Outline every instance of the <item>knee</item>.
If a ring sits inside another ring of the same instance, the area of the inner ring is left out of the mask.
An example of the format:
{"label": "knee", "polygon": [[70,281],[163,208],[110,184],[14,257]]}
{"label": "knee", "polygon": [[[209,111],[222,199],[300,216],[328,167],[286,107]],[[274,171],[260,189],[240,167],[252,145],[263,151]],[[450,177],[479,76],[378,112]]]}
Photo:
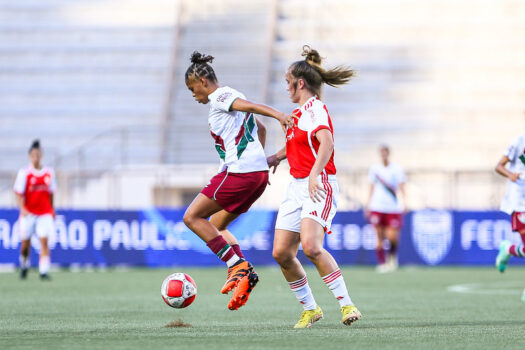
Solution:
{"label": "knee", "polygon": [[322,253],[322,247],[320,247],[314,244],[303,243],[303,251],[307,258],[310,260],[314,261],[318,259]]}
{"label": "knee", "polygon": [[290,261],[292,261],[294,258],[293,254],[292,254],[288,251],[284,249],[275,249],[274,247],[272,254],[272,255],[275,260],[279,265],[284,266],[288,265]]}

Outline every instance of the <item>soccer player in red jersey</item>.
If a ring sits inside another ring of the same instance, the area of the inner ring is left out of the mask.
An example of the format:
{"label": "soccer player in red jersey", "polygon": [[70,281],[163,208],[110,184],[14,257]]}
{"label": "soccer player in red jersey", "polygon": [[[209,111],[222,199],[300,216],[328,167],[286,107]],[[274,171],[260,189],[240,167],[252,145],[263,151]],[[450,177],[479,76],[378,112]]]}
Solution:
{"label": "soccer player in red jersey", "polygon": [[285,127],[294,123],[292,118],[268,106],[253,103],[247,100],[243,94],[232,88],[220,85],[213,69],[208,62],[212,63],[213,57],[194,52],[191,57],[191,64],[185,74],[186,85],[198,103],[210,104],[208,123],[220,160],[220,165],[218,173],[192,202],[185,213],[183,219],[186,225],[204,241],[207,245],[228,267],[228,277],[221,291],[224,295],[234,290],[233,295],[228,305],[229,310],[235,310],[244,305],[248,299],[251,291],[258,281],[258,277],[250,263],[245,260],[242,252],[235,238],[227,229],[228,225],[240,215],[248,210],[253,203],[263,194],[268,182],[268,166],[258,130],[261,126],[253,114],[259,114],[277,119]]}
{"label": "soccer player in red jersey", "polygon": [[[406,206],[405,185],[406,177],[402,168],[396,164],[389,161],[390,151],[388,146],[382,145],[379,150],[381,159],[381,163],[373,165],[369,171],[370,190],[368,200],[365,211],[367,218],[374,227],[377,235],[377,246],[376,250],[378,259],[377,273],[383,273],[390,272],[396,270],[398,265],[397,252],[399,232],[402,226],[402,213],[406,211]],[[388,261],[386,260],[383,247],[383,240],[386,238],[390,244],[389,251]],[[400,202],[399,194],[402,197]]]}
{"label": "soccer player in red jersey", "polygon": [[50,251],[48,245],[48,237],[53,233],[54,227],[54,219],[53,194],[56,188],[55,175],[52,168],[41,165],[42,153],[39,141],[35,140],[32,144],[29,150],[29,154],[30,164],[19,170],[15,181],[14,188],[17,203],[20,210],[20,215],[19,220],[21,239],[20,262],[20,277],[25,280],[30,264],[29,256],[31,236],[36,233],[40,241],[40,253],[39,266],[40,278],[43,280],[50,280],[48,273],[50,266]]}
{"label": "soccer player in red jersey", "polygon": [[286,147],[268,158],[268,165],[275,168],[283,159],[288,158],[292,179],[278,213],[274,241],[273,256],[278,263],[291,289],[304,308],[302,315],[295,328],[307,328],[323,317],[322,309],[317,305],[308,283],[305,271],[297,258],[300,243],[305,254],[316,267],[321,277],[340,304],[342,315],[342,321],[346,326],[362,317],[349,295],[341,272],[333,256],[323,248],[324,232],[330,233],[330,226],[336,211],[338,196],[338,185],[336,179],[336,168],[334,162],[334,150],[333,127],[327,107],[320,99],[322,83],[335,86],[347,83],[354,74],[352,70],[341,66],[328,70],[322,69],[320,53],[304,45],[302,54],[306,59],[292,63],[286,74],[287,89],[293,103],[297,103],[300,107],[294,111],[295,119],[293,128],[288,129]]}

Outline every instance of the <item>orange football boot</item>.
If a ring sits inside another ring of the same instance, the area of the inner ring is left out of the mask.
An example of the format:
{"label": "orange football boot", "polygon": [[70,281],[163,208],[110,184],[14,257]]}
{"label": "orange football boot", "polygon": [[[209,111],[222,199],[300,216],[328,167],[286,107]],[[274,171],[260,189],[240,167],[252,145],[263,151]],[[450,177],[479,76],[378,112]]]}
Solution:
{"label": "orange football boot", "polygon": [[246,276],[242,277],[236,288],[228,305],[229,310],[237,310],[246,304],[253,289],[257,284],[259,282],[259,278],[257,274],[253,270]]}
{"label": "orange football boot", "polygon": [[253,267],[250,263],[245,260],[241,260],[240,262],[233,266],[228,269],[227,279],[224,285],[221,290],[221,294],[227,294],[235,288],[243,277],[248,275],[252,270],[253,272]]}

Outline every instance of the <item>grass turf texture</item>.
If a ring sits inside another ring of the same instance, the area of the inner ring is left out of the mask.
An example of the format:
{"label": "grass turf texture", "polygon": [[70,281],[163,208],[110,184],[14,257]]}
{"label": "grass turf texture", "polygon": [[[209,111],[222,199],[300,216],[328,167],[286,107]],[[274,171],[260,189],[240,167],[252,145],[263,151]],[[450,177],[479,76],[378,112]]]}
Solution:
{"label": "grass turf texture", "polygon": [[[0,274],[0,348],[7,349],[270,349],[344,349],[355,348],[375,349],[522,349],[525,343],[523,336],[525,303],[520,300],[521,289],[525,284],[525,269],[512,267],[503,275],[490,268],[408,268],[389,275],[378,275],[370,268],[344,268],[343,273],[352,296],[365,318],[350,327],[341,324],[339,306],[313,269],[308,270],[309,282],[326,317],[307,330],[292,330],[302,310],[277,268],[258,268],[261,280],[247,305],[234,313],[226,309],[228,298],[219,293],[227,271],[219,268],[199,269],[189,268],[154,270],[138,269],[123,271],[55,273],[51,282],[41,282],[32,270],[27,281],[20,281],[17,274]],[[161,299],[159,290],[162,281],[169,273],[182,270],[195,278],[198,288],[197,299],[189,308],[181,310],[169,308]],[[447,291],[447,285],[477,283],[474,293],[456,293]],[[180,322],[192,327],[172,327]]]}

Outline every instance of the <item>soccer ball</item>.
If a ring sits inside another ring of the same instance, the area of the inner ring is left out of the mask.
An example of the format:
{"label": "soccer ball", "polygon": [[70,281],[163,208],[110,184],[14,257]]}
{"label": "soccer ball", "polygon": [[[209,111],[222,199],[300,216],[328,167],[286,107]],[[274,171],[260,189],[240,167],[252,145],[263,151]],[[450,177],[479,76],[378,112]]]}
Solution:
{"label": "soccer ball", "polygon": [[184,273],[174,273],[165,278],[161,287],[161,295],[166,304],[174,308],[184,308],[190,305],[195,299],[197,292],[196,284],[190,276]]}

